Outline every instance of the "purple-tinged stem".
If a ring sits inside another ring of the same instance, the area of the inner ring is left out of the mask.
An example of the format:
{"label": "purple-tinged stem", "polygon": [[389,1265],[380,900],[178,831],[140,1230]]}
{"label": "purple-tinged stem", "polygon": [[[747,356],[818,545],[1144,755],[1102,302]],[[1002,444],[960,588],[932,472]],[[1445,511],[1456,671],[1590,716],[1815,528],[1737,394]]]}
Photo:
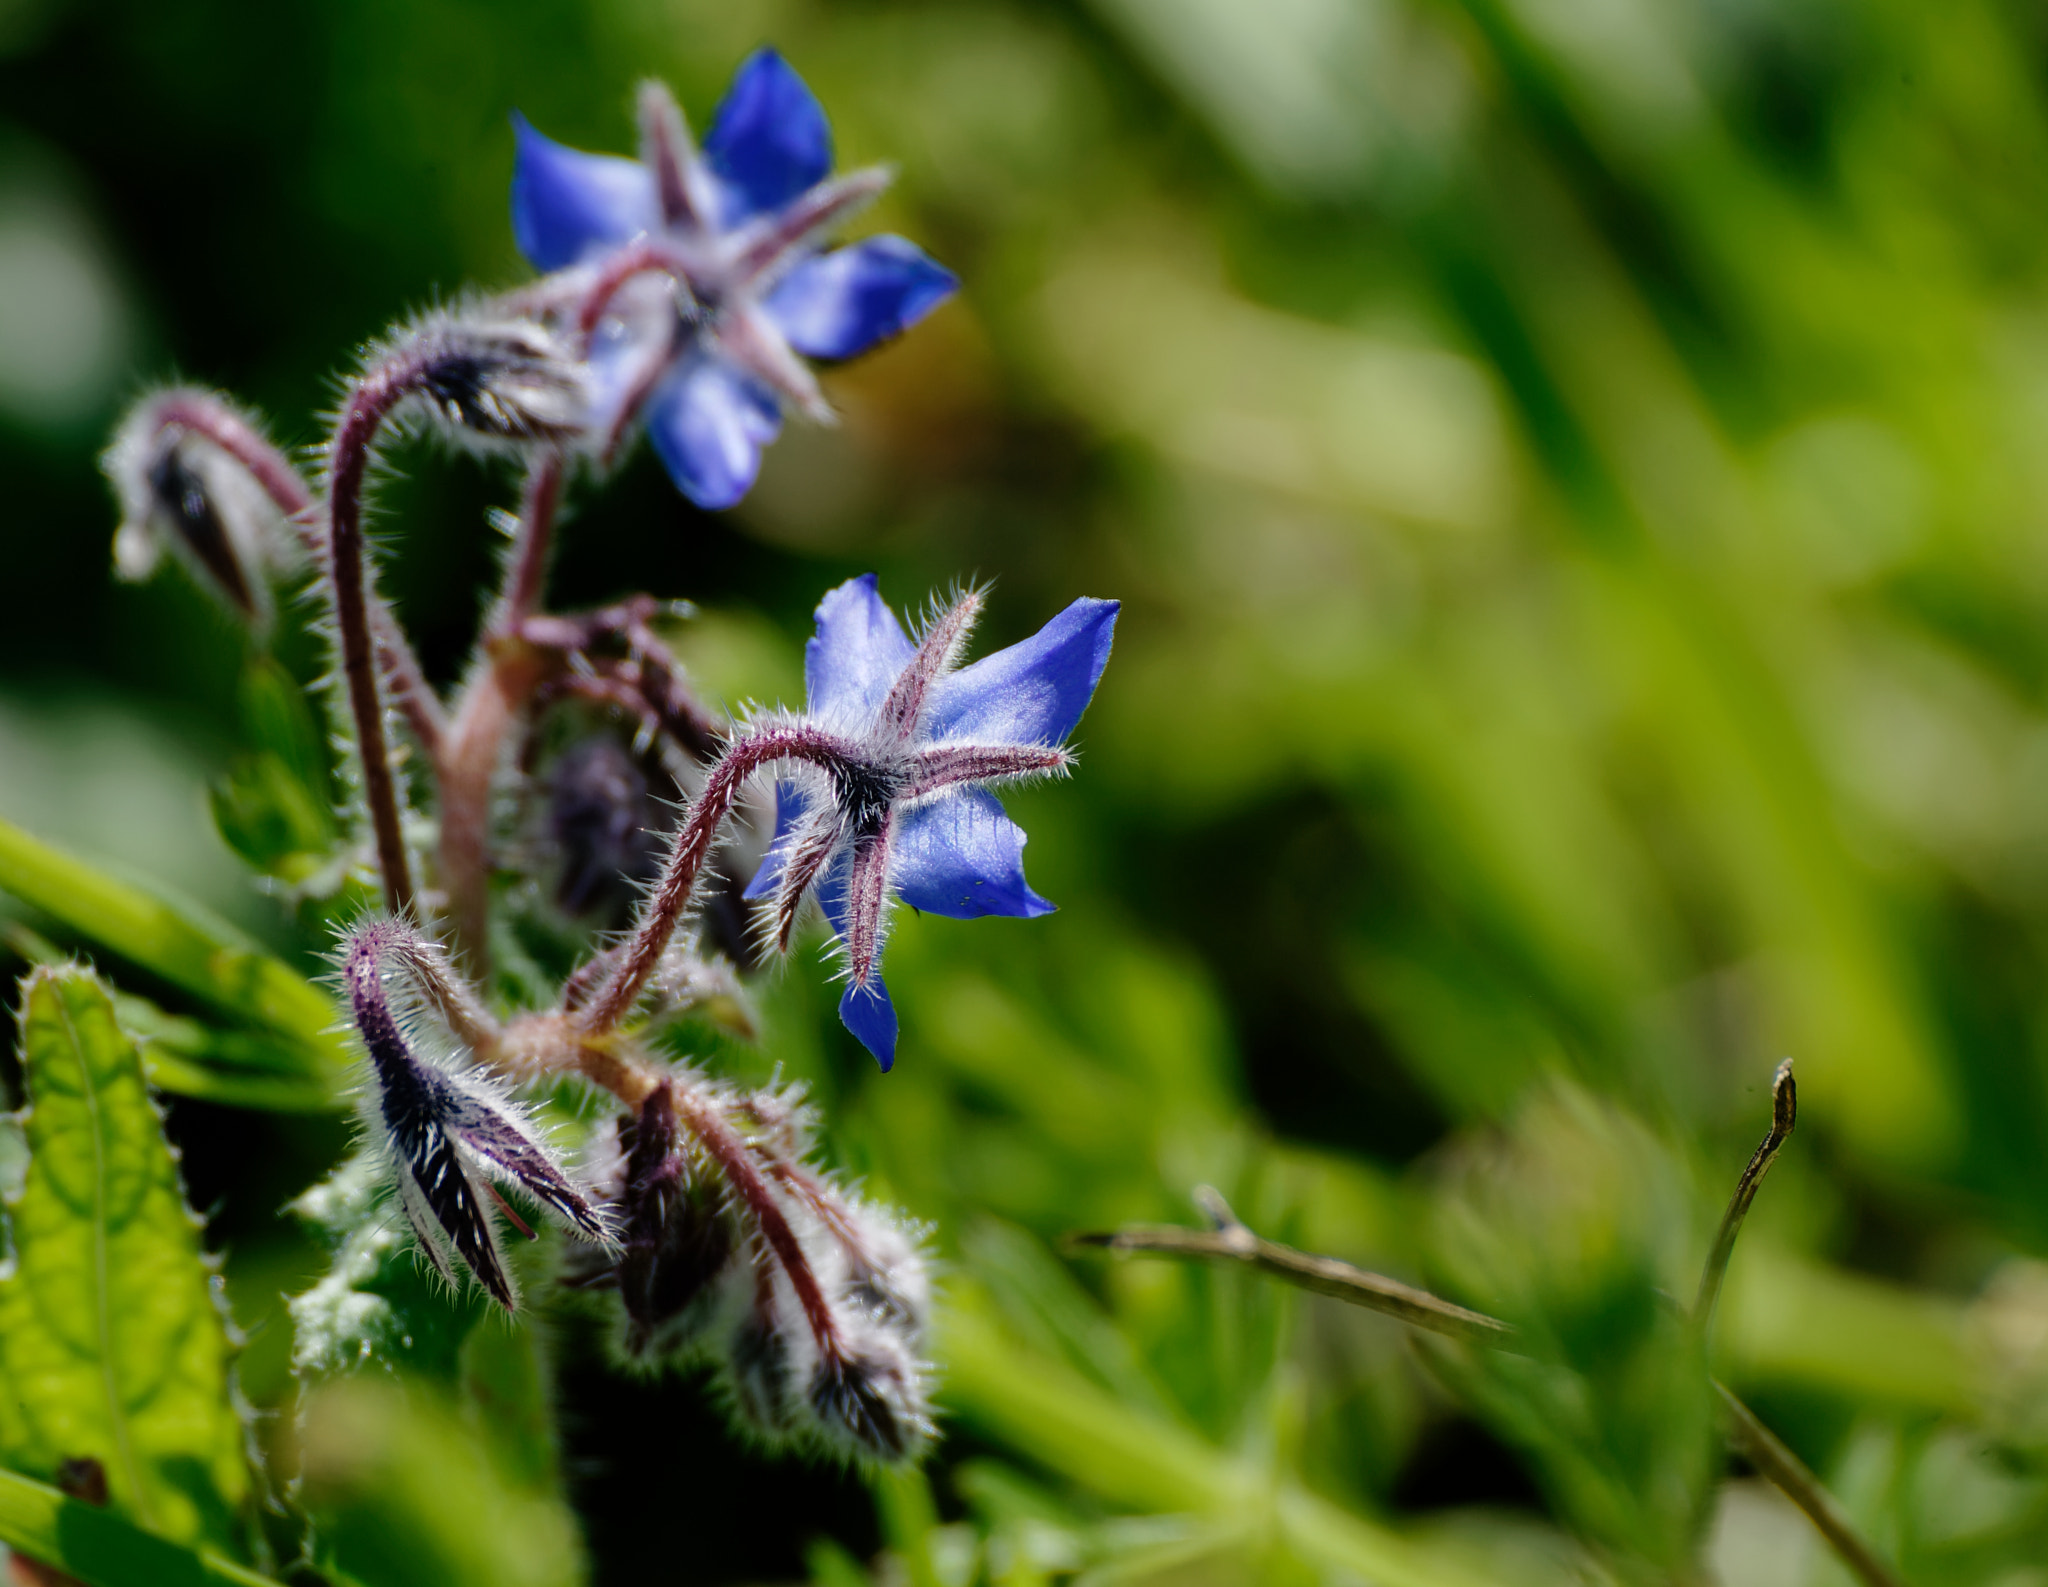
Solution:
{"label": "purple-tinged stem", "polygon": [[816,184],[786,207],[765,218],[737,255],[729,278],[735,283],[752,283],[766,272],[795,262],[803,245],[844,221],[868,205],[892,183],[893,171],[877,165]]}
{"label": "purple-tinged stem", "polygon": [[519,639],[519,630],[541,601],[564,475],[564,459],[557,450],[541,451],[529,472],[519,523],[502,593],[487,624],[484,642],[487,662],[466,689],[444,737],[437,764],[440,815],[439,876],[446,893],[455,944],[474,974],[485,975],[489,964],[488,935],[491,791],[505,734],[553,669],[553,660]]}
{"label": "purple-tinged stem", "polygon": [[982,595],[972,590],[934,619],[925,632],[909,664],[903,670],[883,702],[880,724],[899,742],[908,744],[923,716],[930,689],[956,662],[982,606]]}
{"label": "purple-tinged stem", "polygon": [[[649,626],[658,604],[649,597],[636,596],[594,612],[575,617],[530,616],[518,626],[518,637],[533,646],[565,656],[582,655],[592,672],[559,674],[542,687],[543,695],[562,693],[611,705],[649,721],[695,760],[708,763],[718,750],[716,722],[686,686],[674,658]],[[624,657],[596,654],[600,647],[613,644],[624,647]]]}
{"label": "purple-tinged stem", "polygon": [[565,474],[563,455],[550,447],[539,454],[529,473],[503,595],[492,626],[504,632],[514,631],[520,622],[537,610],[543,595]]}
{"label": "purple-tinged stem", "polygon": [[749,777],[776,762],[806,761],[832,774],[858,757],[837,736],[803,724],[765,727],[734,739],[710,770],[704,786],[676,832],[662,878],[646,902],[632,936],[612,960],[609,974],[575,1015],[576,1024],[592,1035],[612,1030],[630,1010],[653,973],[676,928],[692,904],[702,872],[722,826],[734,808]]}
{"label": "purple-tinged stem", "polygon": [[870,986],[882,948],[881,934],[893,820],[889,810],[884,810],[874,834],[855,844],[846,885],[846,913],[844,941],[853,984],[861,989]]}
{"label": "purple-tinged stem", "polygon": [[679,317],[670,328],[668,336],[659,348],[644,356],[620,402],[600,454],[601,461],[608,465],[613,461],[631,426],[670,368],[684,332],[684,323]]}
{"label": "purple-tinged stem", "polygon": [[158,431],[175,425],[198,433],[240,463],[287,519],[298,523],[309,513],[314,503],[312,491],[289,461],[248,423],[222,403],[200,392],[181,391],[169,396],[155,408]]}
{"label": "purple-tinged stem", "polygon": [[586,345],[619,291],[630,281],[645,273],[667,273],[688,292],[688,259],[675,245],[653,238],[644,238],[615,250],[596,266],[596,273],[585,288],[577,310],[577,328]]}
{"label": "purple-tinged stem", "polygon": [[937,746],[920,752],[903,795],[904,799],[919,799],[944,788],[966,782],[982,783],[1061,773],[1073,765],[1072,753],[1062,747],[964,744]]}
{"label": "purple-tinged stem", "polygon": [[330,448],[328,504],[328,573],[346,683],[387,906],[394,915],[411,910],[414,895],[395,782],[389,764],[368,615],[361,514],[366,472],[376,432],[400,401],[412,392],[424,368],[418,351],[402,351],[355,382]]}
{"label": "purple-tinged stem", "polygon": [[672,1083],[678,1121],[696,1140],[757,1227],[786,1274],[824,1361],[837,1363],[844,1357],[828,1301],[791,1225],[746,1143],[731,1127],[714,1103],[691,1089]]}
{"label": "purple-tinged stem", "polygon": [[650,80],[640,86],[638,106],[642,137],[643,162],[653,176],[657,198],[665,224],[696,229],[702,225],[690,178],[695,154],[680,110],[666,85]]}

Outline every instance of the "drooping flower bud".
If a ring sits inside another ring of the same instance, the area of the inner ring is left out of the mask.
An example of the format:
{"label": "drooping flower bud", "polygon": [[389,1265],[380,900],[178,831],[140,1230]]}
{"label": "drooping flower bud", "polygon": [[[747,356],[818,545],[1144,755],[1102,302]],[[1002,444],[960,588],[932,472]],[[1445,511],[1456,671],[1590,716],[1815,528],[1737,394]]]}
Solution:
{"label": "drooping flower bud", "polygon": [[273,612],[271,578],[297,561],[298,551],[276,507],[241,462],[179,416],[186,406],[233,412],[211,395],[174,389],[151,394],[133,408],[100,461],[121,502],[122,520],[113,545],[116,570],[121,578],[137,582],[152,575],[167,547],[199,583],[252,628],[266,629]]}
{"label": "drooping flower bud", "polygon": [[722,1191],[681,1148],[672,1091],[660,1086],[648,1097],[637,1118],[622,1122],[617,1136],[623,1152],[620,1210],[622,1247],[616,1266],[616,1284],[627,1321],[622,1343],[629,1356],[640,1359],[686,1351],[699,1340],[717,1313],[726,1279],[739,1269],[738,1232],[725,1207]]}
{"label": "drooping flower bud", "polygon": [[512,1098],[475,1069],[459,1070],[427,1060],[413,1036],[429,1010],[444,1011],[450,1001],[431,986],[395,1000],[385,986],[387,970],[416,976],[439,960],[405,926],[387,922],[358,927],[348,942],[341,971],[354,1023],[370,1060],[360,1113],[395,1182],[399,1204],[425,1255],[452,1284],[458,1258],[491,1297],[509,1310],[517,1307],[516,1289],[502,1254],[496,1212],[502,1212],[530,1237],[532,1233],[492,1185],[522,1190],[580,1239],[608,1246],[615,1241],[605,1216],[565,1171],[551,1148]]}
{"label": "drooping flower bud", "polygon": [[570,447],[584,440],[591,406],[587,369],[551,331],[534,321],[493,316],[488,313],[436,313],[427,316],[372,358],[366,380],[391,370],[414,404],[454,439],[483,445],[545,443]]}

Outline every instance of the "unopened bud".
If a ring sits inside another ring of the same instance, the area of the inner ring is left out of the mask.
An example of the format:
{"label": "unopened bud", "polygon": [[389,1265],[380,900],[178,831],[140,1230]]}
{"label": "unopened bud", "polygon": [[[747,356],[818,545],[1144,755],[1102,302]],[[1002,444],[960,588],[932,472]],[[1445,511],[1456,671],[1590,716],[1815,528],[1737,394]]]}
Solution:
{"label": "unopened bud", "polygon": [[295,550],[277,509],[241,463],[202,434],[174,417],[189,393],[173,391],[153,394],[133,409],[102,458],[102,466],[118,494],[123,518],[113,546],[117,574],[128,581],[151,576],[167,547],[199,583],[255,629],[266,628],[273,611],[269,578],[295,561]]}
{"label": "unopened bud", "polygon": [[662,814],[651,796],[646,774],[613,734],[600,732],[569,744],[548,773],[547,834],[561,861],[555,896],[562,910],[577,916],[611,913],[637,897],[638,887],[658,873],[662,848],[657,831]]}
{"label": "unopened bud", "polygon": [[462,438],[488,442],[572,444],[583,437],[588,420],[589,395],[586,369],[548,329],[529,320],[432,316],[392,350],[390,357],[406,360],[412,371],[407,384],[434,416]]}
{"label": "unopened bud", "polygon": [[888,1463],[901,1462],[919,1450],[932,1434],[925,1368],[894,1336],[880,1336],[839,1359],[823,1361],[813,1375],[809,1397],[811,1411],[826,1442],[840,1443],[852,1457]]}
{"label": "unopened bud", "polygon": [[673,1095],[666,1086],[654,1089],[635,1120],[621,1129],[621,1145],[626,1146],[622,1250],[617,1266],[617,1283],[627,1319],[624,1347],[637,1358],[684,1349],[702,1333],[718,1307],[721,1278],[736,1270],[737,1241],[716,1186],[705,1182],[679,1147]]}
{"label": "unopened bud", "polygon": [[458,1261],[488,1294],[508,1310],[517,1307],[516,1289],[500,1248],[498,1212],[528,1231],[493,1187],[493,1182],[522,1191],[582,1240],[609,1247],[616,1242],[603,1212],[567,1174],[553,1151],[513,1099],[477,1071],[444,1068],[418,1052],[401,1011],[408,1001],[439,1002],[419,993],[394,1000],[385,984],[386,970],[416,977],[420,963],[438,963],[438,955],[397,922],[360,925],[351,935],[343,957],[342,978],[355,1028],[369,1059],[361,1115],[395,1184],[401,1209],[427,1259],[452,1284]]}

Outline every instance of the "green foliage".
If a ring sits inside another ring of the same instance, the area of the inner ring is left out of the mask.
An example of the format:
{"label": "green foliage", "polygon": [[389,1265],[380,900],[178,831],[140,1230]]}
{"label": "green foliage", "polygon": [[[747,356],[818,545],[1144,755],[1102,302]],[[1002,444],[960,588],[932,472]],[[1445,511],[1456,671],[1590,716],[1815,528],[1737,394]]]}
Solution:
{"label": "green foliage", "polygon": [[244,670],[241,694],[242,716],[251,740],[259,747],[234,759],[225,778],[208,793],[215,823],[226,843],[253,869],[290,887],[312,891],[331,890],[342,880],[329,779],[315,718],[298,683],[272,659],[258,656]]}
{"label": "green foliage", "polygon": [[[1070,786],[1018,803],[1047,922],[903,922],[890,953],[906,1048],[885,1081],[844,1050],[808,959],[768,986],[762,1047],[695,1045],[734,1075],[781,1063],[813,1085],[844,1163],[927,1220],[958,1281],[949,1391],[977,1454],[935,1465],[936,1529],[894,1506],[890,1545],[1021,1585],[1097,1568],[1252,1580],[1300,1540],[1237,1552],[1253,1503],[1216,1482],[1241,1471],[1499,1582],[1599,1579],[1571,1535],[1636,1569],[1684,1547],[1717,1480],[1691,1348],[1655,1295],[1689,1296],[1705,1231],[1756,1136],[1771,1062],[1797,1056],[1809,1111],[1734,1260],[1714,1364],[1818,1468],[1919,1585],[2026,1579],[2038,1570],[2048,1232],[2048,867],[2048,583],[2040,574],[2048,129],[2036,18],[2013,4],[1347,4],[817,5],[340,5],[171,9],[121,0],[8,32],[6,128],[105,218],[108,278],[143,283],[165,347],[246,371],[293,441],[343,348],[438,283],[515,278],[503,211],[508,105],[580,147],[630,147],[629,82],[670,75],[699,112],[744,49],[772,36],[820,90],[847,158],[901,163],[878,225],[925,237],[967,276],[963,298],[882,358],[827,376],[841,429],[790,429],[743,509],[684,524],[644,454],[565,526],[561,590],[579,602],[640,585],[717,604],[676,643],[724,698],[795,699],[805,615],[825,585],[871,566],[912,592],[975,569],[997,578],[992,641],[1084,592],[1126,597],[1126,620]],[[109,590],[95,419],[58,454],[41,417],[0,420],[14,448],[7,677],[40,692],[58,668],[154,717],[174,703],[238,748],[214,807],[236,851],[300,895],[321,890],[328,763],[286,694],[176,584]],[[232,936],[0,830],[0,889],[194,1001],[174,1016],[117,1004],[157,1083],[254,1107],[337,1093],[342,1067],[317,988],[296,1013],[208,967]],[[1188,1216],[1202,1180],[1272,1236],[1449,1287],[1538,1333],[1528,1361],[1415,1356],[1390,1325],[1215,1274],[1059,1257],[1063,1230]],[[424,461],[384,486],[382,582],[438,658],[467,645],[497,478]],[[299,1343],[454,1386],[474,1335],[365,1210]],[[617,1414],[586,1438],[707,1504],[688,1524],[764,1537],[769,1484],[719,1488],[736,1456]],[[270,1209],[331,1166],[335,1142],[245,1117],[257,1165],[296,1152],[298,1178],[235,1183],[247,1273],[302,1286],[316,1266]],[[1444,1425],[1477,1414],[1538,1491],[1489,1504],[1409,1492]],[[187,180],[195,151],[235,165],[216,226],[126,224]],[[352,1515],[402,1514],[410,1468],[380,1455],[347,1488]],[[0,744],[0,800],[64,778]],[[227,1045],[228,1035],[318,1057],[296,1079]],[[820,1580],[866,1577],[859,1548],[818,1544]],[[322,665],[286,619],[277,655],[301,682]],[[319,60],[330,89],[312,111],[282,60]],[[1826,1564],[1773,1551],[1781,1577],[1838,1587]]]}
{"label": "green foliage", "polygon": [[[282,1112],[325,1112],[338,1104],[333,1081],[324,1073],[310,1072],[304,1050],[264,1031],[223,1029],[167,1011],[137,994],[109,989],[121,1028],[139,1043],[146,1077],[157,1090],[234,1106]],[[28,926],[0,924],[0,938],[34,965],[60,965],[68,957]]]}
{"label": "green foliage", "polygon": [[572,1587],[584,1579],[575,1519],[547,1488],[537,1489],[492,1435],[436,1393],[411,1393],[372,1378],[357,1378],[319,1390],[306,1404],[302,1434],[307,1505],[320,1522],[321,1550],[352,1575],[380,1587],[444,1587],[451,1582],[501,1583],[508,1587]]}
{"label": "green foliage", "polygon": [[1174,1542],[1183,1558],[1218,1555],[1251,1573],[1290,1569],[1290,1560],[1399,1587],[1477,1587],[1485,1578],[1454,1550],[1343,1511],[1305,1489],[1287,1468],[1285,1448],[1220,1449],[1193,1432],[1135,1411],[1060,1362],[1036,1355],[1006,1334],[984,1307],[964,1303],[949,1313],[941,1342],[946,1400],[965,1421],[1115,1505],[1192,1517],[1194,1526]]}
{"label": "green foliage", "polygon": [[562,1497],[551,1380],[539,1324],[531,1313],[507,1319],[470,1286],[456,1293],[420,1257],[394,1208],[378,1196],[371,1165],[358,1155],[293,1205],[332,1253],[328,1273],[291,1303],[308,1508],[318,1542],[347,1571],[381,1587],[471,1580],[558,1587],[583,1579],[576,1524]]}
{"label": "green foliage", "polygon": [[[233,1087],[245,1073],[259,1093],[267,1081],[269,1105],[333,1105],[338,1101],[348,1062],[327,994],[198,905],[159,896],[114,878],[0,820],[0,890],[50,917],[69,931],[169,983],[232,1023],[227,1031],[211,1035],[188,1021],[177,1027],[144,1015],[142,1032],[171,1061],[165,1070],[172,1079],[190,1077],[192,1085]],[[210,1076],[191,1073],[194,1065],[222,1072]]]}
{"label": "green foliage", "polygon": [[250,1489],[244,1428],[229,1392],[230,1334],[215,1279],[199,1248],[198,1221],[188,1212],[134,1043],[121,1029],[108,991],[90,972],[38,970],[22,986],[22,1058],[30,1105],[25,1130],[30,1157],[23,1188],[8,1208],[15,1258],[0,1291],[0,1454],[14,1469],[49,1478],[65,1460],[91,1458],[103,1467],[113,1505],[142,1526],[176,1542],[234,1546]]}
{"label": "green foliage", "polygon": [[1435,1251],[1454,1293],[1518,1326],[1528,1354],[1445,1347],[1431,1351],[1441,1371],[1511,1442],[1527,1451],[1562,1513],[1613,1551],[1623,1569],[1646,1582],[1667,1580],[1694,1556],[1718,1471],[1718,1445],[1701,1337],[1670,1294],[1685,1293],[1689,1205],[1666,1154],[1640,1125],[1574,1088],[1533,1098],[1500,1138],[1473,1140],[1451,1167],[1436,1210]]}
{"label": "green foliage", "polygon": [[206,1549],[187,1550],[139,1528],[119,1514],[66,1497],[63,1493],[10,1471],[0,1470],[0,1541],[27,1557],[53,1566],[91,1587],[277,1587],[271,1579]]}

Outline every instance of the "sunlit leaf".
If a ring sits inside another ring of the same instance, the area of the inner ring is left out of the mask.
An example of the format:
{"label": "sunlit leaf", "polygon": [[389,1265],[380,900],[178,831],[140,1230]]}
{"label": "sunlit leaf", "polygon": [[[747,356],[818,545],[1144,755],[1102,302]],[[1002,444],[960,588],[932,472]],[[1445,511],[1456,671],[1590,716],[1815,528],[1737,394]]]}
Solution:
{"label": "sunlit leaf", "polygon": [[6,1464],[48,1477],[67,1459],[92,1458],[104,1468],[113,1505],[141,1525],[175,1541],[230,1545],[249,1486],[243,1427],[229,1395],[230,1338],[212,1273],[201,1255],[197,1221],[186,1207],[134,1042],[121,1030],[106,988],[86,970],[36,970],[23,984],[22,1047],[30,1160],[22,1191],[9,1208],[15,1261],[0,1289],[0,1370],[7,1406],[0,1418]]}

